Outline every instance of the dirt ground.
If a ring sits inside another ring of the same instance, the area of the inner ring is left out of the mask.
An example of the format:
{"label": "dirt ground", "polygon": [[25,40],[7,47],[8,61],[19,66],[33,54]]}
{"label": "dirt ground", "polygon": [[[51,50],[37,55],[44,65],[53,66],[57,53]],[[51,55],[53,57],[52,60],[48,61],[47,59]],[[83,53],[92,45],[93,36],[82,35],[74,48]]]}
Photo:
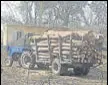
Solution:
{"label": "dirt ground", "polygon": [[[2,50],[1,51],[2,55],[1,56],[1,63],[3,71],[1,73],[1,85],[107,85],[107,64],[105,64],[93,69],[92,67],[88,75],[86,76],[76,76],[70,72],[69,73],[68,75],[64,76],[57,76],[53,74],[52,74],[50,70],[42,70],[35,68],[34,70],[30,70],[24,69],[19,67],[17,62],[13,63],[13,66],[11,67],[5,67],[4,61],[6,57],[6,52]],[[104,62],[104,63],[108,62],[106,60],[108,59],[105,59]]]}

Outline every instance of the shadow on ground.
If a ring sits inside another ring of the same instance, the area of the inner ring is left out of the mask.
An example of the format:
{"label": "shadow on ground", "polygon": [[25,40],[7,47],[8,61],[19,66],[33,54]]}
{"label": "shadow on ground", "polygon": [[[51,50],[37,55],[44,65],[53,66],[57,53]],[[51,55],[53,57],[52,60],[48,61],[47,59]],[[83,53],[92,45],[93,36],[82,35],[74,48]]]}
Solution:
{"label": "shadow on ground", "polygon": [[[107,71],[102,71],[100,69],[96,68],[90,70],[90,72],[88,73],[88,75],[85,76],[77,76],[72,71],[67,72],[68,73],[61,76],[61,77],[63,76],[64,77],[64,76],[73,77],[74,76],[75,77],[83,78],[83,79],[89,79],[89,80],[102,80],[102,79],[104,80],[107,81]],[[43,71],[51,71],[51,69],[39,68],[36,67],[34,69],[32,69],[34,71],[36,70],[37,71],[43,70]],[[31,70],[31,69],[30,69]]]}

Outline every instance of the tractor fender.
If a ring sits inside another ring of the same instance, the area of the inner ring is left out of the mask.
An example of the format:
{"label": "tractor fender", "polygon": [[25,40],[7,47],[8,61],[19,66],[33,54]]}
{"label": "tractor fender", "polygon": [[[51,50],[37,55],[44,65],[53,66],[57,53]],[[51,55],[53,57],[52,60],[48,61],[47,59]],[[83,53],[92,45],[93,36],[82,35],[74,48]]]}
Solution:
{"label": "tractor fender", "polygon": [[14,54],[21,54],[22,53],[24,48],[22,47],[15,46],[11,46],[9,47],[8,48],[8,55],[9,57],[13,57]]}

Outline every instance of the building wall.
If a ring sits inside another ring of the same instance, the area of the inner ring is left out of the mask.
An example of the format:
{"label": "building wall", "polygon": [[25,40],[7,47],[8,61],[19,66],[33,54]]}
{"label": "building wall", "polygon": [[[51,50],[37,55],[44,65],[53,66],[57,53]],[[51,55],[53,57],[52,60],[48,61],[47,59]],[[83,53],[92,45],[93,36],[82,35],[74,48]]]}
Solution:
{"label": "building wall", "polygon": [[13,32],[18,31],[23,31],[25,34],[28,33],[43,34],[46,30],[47,32],[48,28],[38,27],[32,26],[28,26],[14,25],[4,25],[3,28],[3,35],[4,33],[3,40],[3,45],[6,46],[8,42],[9,43],[13,41]]}

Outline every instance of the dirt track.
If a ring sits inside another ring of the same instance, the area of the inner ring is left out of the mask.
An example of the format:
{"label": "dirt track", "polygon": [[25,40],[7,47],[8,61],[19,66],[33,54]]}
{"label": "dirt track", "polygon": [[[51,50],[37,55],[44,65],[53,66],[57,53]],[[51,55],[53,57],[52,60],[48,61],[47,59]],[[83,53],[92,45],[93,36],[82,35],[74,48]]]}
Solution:
{"label": "dirt track", "polygon": [[[1,57],[2,63],[1,62],[3,71],[1,74],[1,85],[107,85],[107,70],[105,70],[107,68],[106,65],[107,67],[106,63],[104,66],[101,66],[105,68],[104,70],[105,71],[101,71],[100,68],[91,69],[89,74],[86,76],[84,76],[78,77],[71,73],[71,76],[70,74],[67,76],[56,76],[50,73],[52,72],[45,70],[40,70],[36,68],[35,70],[30,70],[29,77],[28,76],[28,71],[27,69],[19,68],[17,63],[15,62],[13,66],[11,67],[6,67],[4,66],[4,62],[3,62],[5,57],[4,54],[6,53],[2,52],[0,53],[3,53]],[[32,72],[34,73],[31,73]],[[27,81],[28,80],[30,81]]]}

